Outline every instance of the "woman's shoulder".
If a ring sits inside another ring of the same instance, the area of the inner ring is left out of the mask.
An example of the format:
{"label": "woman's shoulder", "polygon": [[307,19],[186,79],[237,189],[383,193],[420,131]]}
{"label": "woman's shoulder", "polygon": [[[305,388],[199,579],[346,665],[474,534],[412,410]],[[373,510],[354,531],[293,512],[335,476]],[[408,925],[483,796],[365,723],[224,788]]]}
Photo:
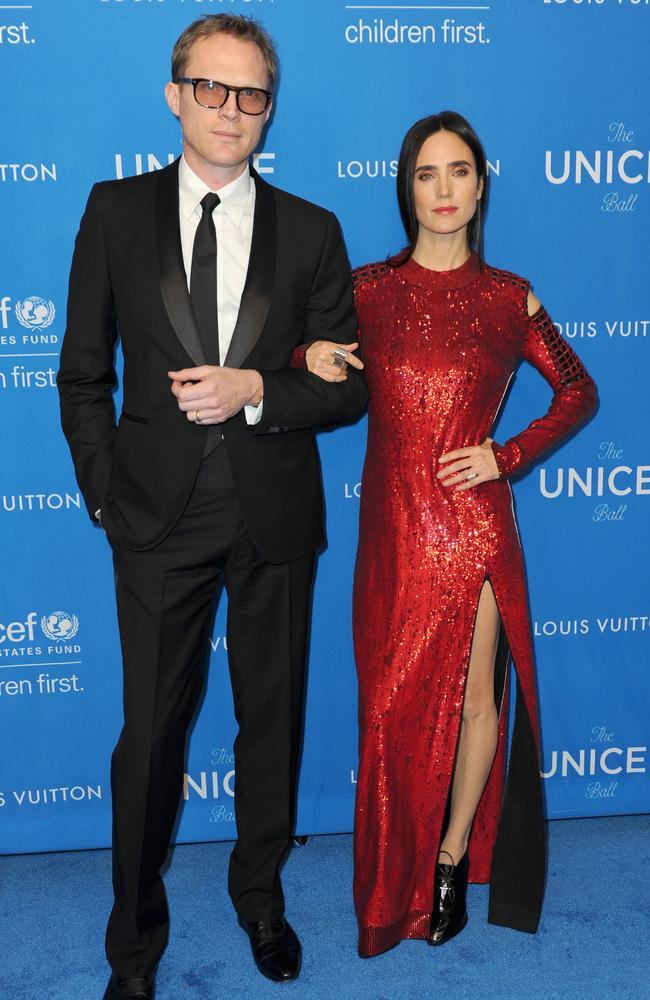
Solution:
{"label": "woman's shoulder", "polygon": [[528,279],[514,272],[496,267],[487,263],[482,266],[487,279],[495,285],[505,290],[513,290],[520,293],[528,293],[531,283]]}
{"label": "woman's shoulder", "polygon": [[363,292],[384,284],[391,279],[395,269],[387,260],[366,263],[357,267],[352,270],[352,279],[355,295],[358,295]]}
{"label": "woman's shoulder", "polygon": [[513,310],[518,321],[527,319],[529,312],[528,304],[531,293],[531,281],[517,273],[504,269],[498,268],[488,264],[484,264],[483,268],[486,279],[497,293],[498,300]]}

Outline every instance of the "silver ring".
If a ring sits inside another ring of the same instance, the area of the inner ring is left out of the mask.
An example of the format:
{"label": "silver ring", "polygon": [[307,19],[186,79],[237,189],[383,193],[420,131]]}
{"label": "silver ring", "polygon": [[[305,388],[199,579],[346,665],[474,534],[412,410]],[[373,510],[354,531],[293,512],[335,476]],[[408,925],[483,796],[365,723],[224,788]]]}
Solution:
{"label": "silver ring", "polygon": [[347,352],[340,348],[336,348],[333,352],[332,356],[333,358],[333,364],[337,367],[343,369],[345,368],[347,361]]}
{"label": "silver ring", "polygon": [[197,410],[195,416],[195,423],[200,424],[201,422],[200,413],[201,412]]}
{"label": "silver ring", "polygon": [[467,474],[466,479],[466,480],[470,481],[475,479],[479,476],[477,472],[471,472]]}

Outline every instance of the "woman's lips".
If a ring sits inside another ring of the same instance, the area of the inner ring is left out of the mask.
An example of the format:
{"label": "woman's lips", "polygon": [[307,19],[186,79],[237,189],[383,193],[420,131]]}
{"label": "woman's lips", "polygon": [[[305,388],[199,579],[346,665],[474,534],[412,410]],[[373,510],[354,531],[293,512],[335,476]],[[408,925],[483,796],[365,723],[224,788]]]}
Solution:
{"label": "woman's lips", "polygon": [[456,206],[447,206],[438,208],[434,209],[435,214],[446,215],[453,214],[458,210]]}

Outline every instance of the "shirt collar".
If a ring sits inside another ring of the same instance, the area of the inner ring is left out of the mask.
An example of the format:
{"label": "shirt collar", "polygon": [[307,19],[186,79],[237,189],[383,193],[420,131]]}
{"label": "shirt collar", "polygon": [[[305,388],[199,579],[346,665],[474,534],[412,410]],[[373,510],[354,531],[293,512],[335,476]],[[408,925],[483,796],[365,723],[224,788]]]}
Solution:
{"label": "shirt collar", "polygon": [[[220,204],[217,209],[222,207],[235,225],[239,227],[243,215],[248,205],[251,194],[254,189],[254,181],[248,166],[238,178],[218,190]],[[211,189],[191,168],[187,163],[184,156],[181,156],[179,167],[179,198],[182,214],[187,220],[196,211],[202,199]]]}

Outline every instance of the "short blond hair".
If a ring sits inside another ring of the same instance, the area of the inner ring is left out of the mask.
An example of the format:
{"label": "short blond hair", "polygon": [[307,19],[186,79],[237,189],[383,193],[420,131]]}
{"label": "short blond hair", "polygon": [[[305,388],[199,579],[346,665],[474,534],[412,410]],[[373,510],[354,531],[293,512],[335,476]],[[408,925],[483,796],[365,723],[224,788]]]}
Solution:
{"label": "short blond hair", "polygon": [[269,89],[272,90],[279,70],[279,61],[273,40],[265,28],[250,16],[221,13],[213,15],[205,15],[190,24],[178,38],[173,48],[171,66],[172,81],[176,82],[184,75],[192,45],[197,41],[221,33],[233,36],[256,45],[264,57],[268,73]]}

